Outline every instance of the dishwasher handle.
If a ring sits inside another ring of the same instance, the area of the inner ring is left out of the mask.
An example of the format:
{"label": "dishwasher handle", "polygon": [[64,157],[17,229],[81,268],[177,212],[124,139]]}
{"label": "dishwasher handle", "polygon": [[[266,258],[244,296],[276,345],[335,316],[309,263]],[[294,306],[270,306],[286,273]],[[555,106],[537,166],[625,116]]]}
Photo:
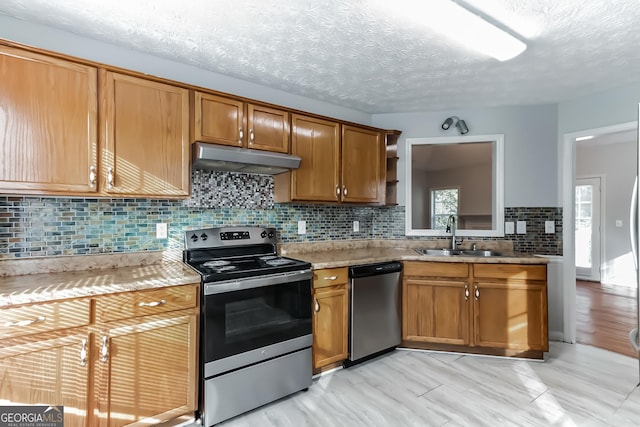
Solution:
{"label": "dishwasher handle", "polygon": [[374,276],[394,273],[402,271],[402,263],[393,261],[395,262],[388,262],[372,264],[354,266],[349,268],[349,278],[357,278]]}

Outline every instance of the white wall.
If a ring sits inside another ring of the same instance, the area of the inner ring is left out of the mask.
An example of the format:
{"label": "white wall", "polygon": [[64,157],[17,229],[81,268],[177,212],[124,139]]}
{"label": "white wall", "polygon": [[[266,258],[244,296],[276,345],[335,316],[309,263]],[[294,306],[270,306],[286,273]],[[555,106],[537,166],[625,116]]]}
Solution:
{"label": "white wall", "polygon": [[396,114],[373,114],[373,125],[381,128],[402,130],[398,150],[400,158],[398,165],[399,173],[398,198],[399,204],[405,205],[405,184],[404,180],[406,164],[404,158],[405,142],[406,138],[454,136],[457,130],[453,128],[447,131],[441,129],[442,122],[449,116],[456,115],[465,121],[471,130],[468,135],[505,134],[505,207],[549,207],[558,206],[557,190],[557,108],[554,104],[529,106],[450,110],[452,111]]}
{"label": "white wall", "polygon": [[[603,244],[601,279],[602,283],[635,286],[635,270],[631,250],[631,244],[629,236],[629,219],[630,199],[636,174],[636,140],[621,143],[600,145],[594,145],[587,142],[576,144],[576,177],[583,177],[604,176],[601,185],[602,201],[604,205],[601,225]],[[622,227],[616,227],[616,221],[622,221]]]}
{"label": "white wall", "polygon": [[367,125],[371,125],[371,115],[366,113],[325,102],[315,100],[215,73],[182,63],[102,42],[45,26],[16,19],[0,14],[0,38],[52,51],[173,80],[244,97],[330,117]]}

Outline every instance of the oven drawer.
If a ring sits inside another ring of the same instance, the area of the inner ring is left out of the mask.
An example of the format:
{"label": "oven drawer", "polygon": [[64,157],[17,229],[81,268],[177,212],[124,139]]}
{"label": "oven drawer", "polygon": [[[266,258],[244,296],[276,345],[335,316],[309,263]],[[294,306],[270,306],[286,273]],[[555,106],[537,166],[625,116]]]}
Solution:
{"label": "oven drawer", "polygon": [[0,310],[0,339],[15,337],[81,326],[88,325],[90,321],[90,298],[55,302],[50,302]]}
{"label": "oven drawer", "polygon": [[102,323],[116,320],[149,315],[196,307],[198,292],[198,285],[194,284],[141,291],[127,292],[119,294],[103,296],[96,299],[96,321]]}

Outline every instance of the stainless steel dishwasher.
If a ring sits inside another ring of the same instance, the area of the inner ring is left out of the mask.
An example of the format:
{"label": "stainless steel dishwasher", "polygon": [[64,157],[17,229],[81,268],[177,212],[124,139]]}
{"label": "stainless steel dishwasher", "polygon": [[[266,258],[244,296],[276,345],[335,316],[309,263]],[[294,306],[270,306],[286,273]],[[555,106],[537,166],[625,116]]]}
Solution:
{"label": "stainless steel dishwasher", "polygon": [[349,366],[395,348],[401,341],[400,273],[403,265],[399,262],[386,262],[382,263],[354,266],[349,268],[349,301],[350,305],[349,326],[349,356],[344,365]]}

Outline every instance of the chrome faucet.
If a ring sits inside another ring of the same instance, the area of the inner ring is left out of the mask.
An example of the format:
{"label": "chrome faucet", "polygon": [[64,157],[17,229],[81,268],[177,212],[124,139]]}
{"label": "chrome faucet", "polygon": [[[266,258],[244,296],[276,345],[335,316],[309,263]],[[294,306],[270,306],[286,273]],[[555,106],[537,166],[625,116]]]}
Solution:
{"label": "chrome faucet", "polygon": [[446,227],[446,232],[449,233],[449,231],[452,235],[451,249],[454,250],[458,249],[457,248],[456,241],[456,220],[454,215],[449,215]]}

